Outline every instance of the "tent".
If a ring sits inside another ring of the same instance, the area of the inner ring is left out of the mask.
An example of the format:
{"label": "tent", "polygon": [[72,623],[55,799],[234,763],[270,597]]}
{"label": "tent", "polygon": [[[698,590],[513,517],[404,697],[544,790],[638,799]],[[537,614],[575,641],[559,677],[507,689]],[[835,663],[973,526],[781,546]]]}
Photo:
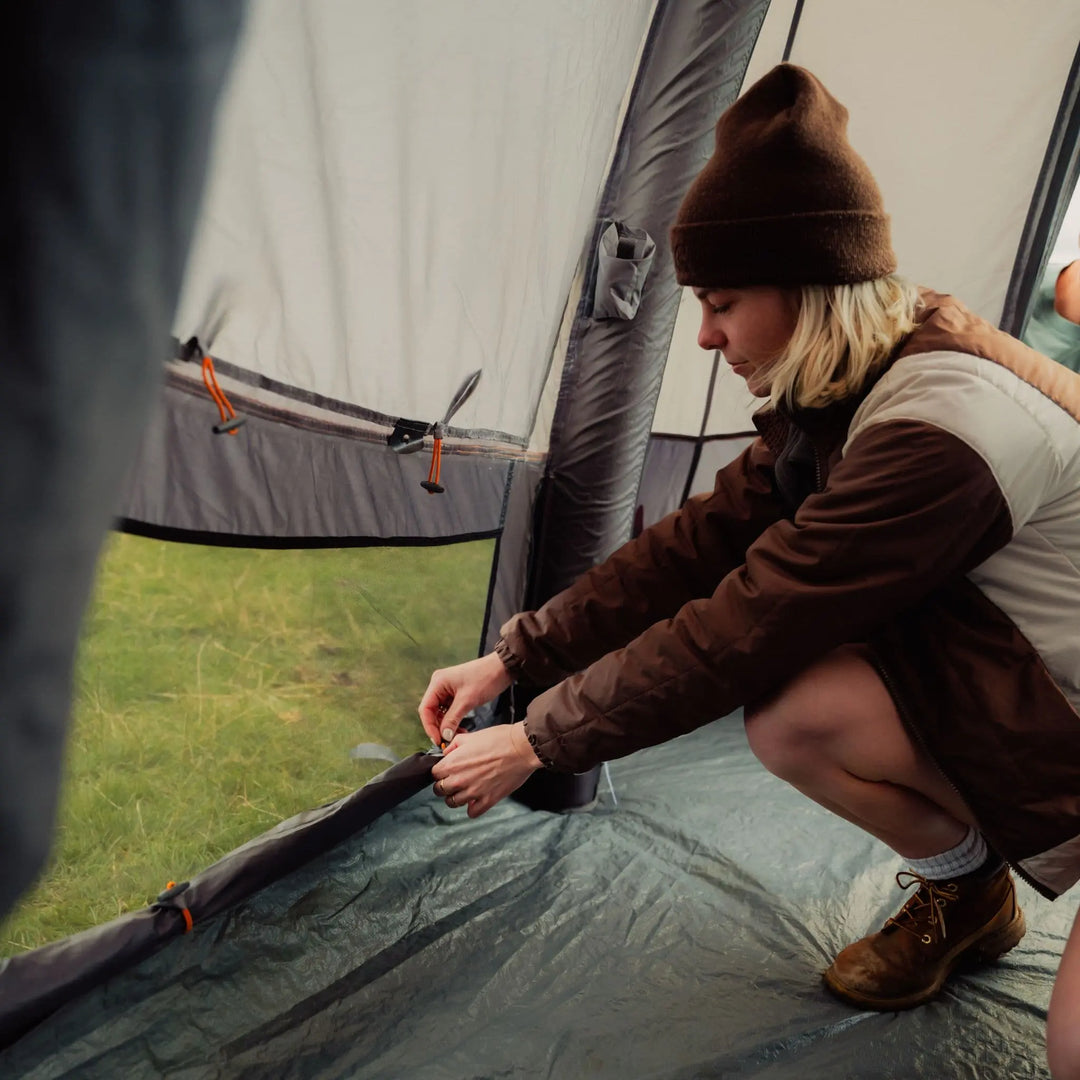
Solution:
{"label": "tent", "polygon": [[[486,652],[511,612],[542,602],[644,525],[672,509],[747,443],[751,401],[721,363],[696,349],[694,311],[673,281],[666,233],[682,194],[709,154],[716,115],[782,57],[812,68],[851,111],[850,136],[881,184],[902,270],[1019,333],[1080,169],[1080,9],[1066,0],[1039,5],[821,0],[610,0],[536,5],[512,0],[401,0],[393,4],[263,0],[253,6],[219,119],[211,169],[176,319],[164,393],[118,512],[124,529],[162,538],[248,546],[442,544],[483,537],[496,539],[484,625],[470,629]],[[968,976],[938,1004],[895,1017],[855,1013],[827,998],[814,977],[830,950],[866,930],[890,903],[888,855],[763,775],[731,719],[616,765],[591,814],[538,814],[508,803],[475,824],[449,817],[426,791],[429,755],[404,761],[348,799],[282,824],[140,914],[6,963],[0,976],[4,1075],[156,1076],[1041,1076],[1041,1023],[1073,901],[1050,906],[1026,891],[1032,934],[1000,967]],[[510,696],[476,719],[483,724],[512,717],[525,703]],[[200,361],[209,353],[228,409],[207,392]]]}

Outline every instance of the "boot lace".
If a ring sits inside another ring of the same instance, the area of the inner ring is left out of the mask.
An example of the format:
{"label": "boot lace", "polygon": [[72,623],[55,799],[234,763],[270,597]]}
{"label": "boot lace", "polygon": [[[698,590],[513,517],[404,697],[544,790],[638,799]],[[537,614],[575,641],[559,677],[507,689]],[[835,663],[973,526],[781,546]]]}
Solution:
{"label": "boot lace", "polygon": [[948,903],[958,898],[959,888],[954,882],[934,882],[912,871],[901,871],[896,874],[896,885],[905,890],[917,885],[917,891],[910,896],[898,913],[886,921],[886,927],[892,925],[918,938],[926,945],[946,938],[944,909]]}

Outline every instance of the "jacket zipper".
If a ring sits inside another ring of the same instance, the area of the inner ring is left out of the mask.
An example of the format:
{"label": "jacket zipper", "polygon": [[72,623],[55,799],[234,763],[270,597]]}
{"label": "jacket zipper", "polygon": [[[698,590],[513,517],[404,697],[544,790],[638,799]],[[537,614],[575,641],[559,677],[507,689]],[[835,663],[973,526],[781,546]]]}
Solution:
{"label": "jacket zipper", "polygon": [[[905,704],[884,664],[873,647],[868,646],[873,665],[895,704],[899,716],[908,734],[939,773],[947,784],[967,806],[968,801],[952,779],[944,771],[930,751],[917,727],[910,721]],[[1026,883],[1042,895],[1047,895],[1044,891],[1047,887],[1037,882],[1021,867],[1004,856],[992,837],[988,837],[991,845],[1011,870]],[[978,825],[979,830],[986,836],[982,826]]]}

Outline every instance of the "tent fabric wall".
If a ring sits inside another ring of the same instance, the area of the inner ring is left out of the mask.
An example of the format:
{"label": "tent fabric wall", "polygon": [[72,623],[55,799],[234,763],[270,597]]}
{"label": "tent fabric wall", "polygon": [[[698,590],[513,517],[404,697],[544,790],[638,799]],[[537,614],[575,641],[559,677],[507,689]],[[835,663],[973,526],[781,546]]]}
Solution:
{"label": "tent fabric wall", "polygon": [[197,332],[220,289],[228,314],[213,346],[223,358],[290,385],[393,415],[437,418],[466,374],[481,367],[485,377],[462,413],[461,426],[527,435],[546,360],[607,161],[619,109],[651,10],[651,0],[598,0],[588,5],[539,5],[521,0],[459,0],[356,5],[323,0],[268,0],[253,7],[250,29],[225,103],[204,213],[175,326],[180,341]]}
{"label": "tent fabric wall", "polygon": [[449,440],[443,450],[444,495],[431,495],[420,486],[428,473],[431,452],[399,454],[388,449],[385,430],[351,425],[324,411],[302,417],[293,405],[272,413],[263,402],[249,406],[242,394],[230,392],[230,399],[246,422],[235,437],[212,433],[219,414],[205,391],[176,380],[166,387],[163,399],[141,442],[137,467],[129,479],[123,512],[129,530],[146,534],[198,537],[205,542],[281,546],[348,546],[355,543],[403,543],[440,540],[445,542],[498,535],[504,498],[513,465],[524,457],[520,447]]}
{"label": "tent fabric wall", "polygon": [[[202,347],[250,377],[238,395],[265,415],[255,438],[250,424],[228,441],[186,429],[192,407],[178,394],[167,395],[162,429],[173,436],[142,457],[120,516],[149,526],[236,535],[353,536],[365,526],[356,515],[380,516],[370,535],[456,536],[500,512],[504,490],[487,490],[479,469],[435,510],[398,479],[421,460],[377,462],[374,448],[327,444],[302,446],[312,418],[332,427],[350,407],[373,419],[382,438],[400,416],[430,424],[441,418],[465,375],[480,369],[480,383],[454,420],[468,454],[496,458],[491,475],[505,474],[505,447],[527,443],[569,288],[606,168],[621,105],[652,9],[652,0],[598,0],[584,8],[493,0],[373,5],[268,0],[255,6],[222,111],[205,202],[174,327],[180,342],[196,335]],[[323,465],[313,489],[281,483],[274,462]],[[171,499],[174,477],[165,468],[182,469],[192,496],[182,504]],[[237,493],[227,502],[217,492],[222,482]],[[358,483],[367,509],[354,509]]]}
{"label": "tent fabric wall", "polygon": [[[1079,162],[1076,64],[1080,6],[1064,1],[1040,5],[1037,19],[1021,0],[977,6],[914,0],[902,7],[852,0],[773,0],[748,67],[744,88],[781,60],[798,9],[790,59],[813,70],[850,111],[850,140],[878,178],[891,223],[900,272],[919,283],[956,296],[981,315],[1015,332],[1026,313],[1022,297],[1011,298],[1023,274],[1035,274],[1056,234],[1049,226],[1032,233],[1027,224],[1030,214],[1039,222],[1044,205],[1063,211]],[[694,402],[701,404],[706,377],[696,340],[697,304],[685,297],[675,328],[654,427],[660,433],[696,434]],[[755,406],[738,379],[719,385],[710,406],[710,434],[750,431],[749,415]]]}
{"label": "tent fabric wall", "polygon": [[902,271],[922,284],[956,295],[977,313],[995,323],[999,321],[1019,244],[1080,37],[1080,7],[1070,3],[1043,4],[1036,19],[1021,0],[979,6],[976,17],[968,5],[916,0],[871,19],[862,0],[829,0],[804,5],[791,59],[812,69],[850,110],[849,137],[878,180],[892,223],[894,245]]}

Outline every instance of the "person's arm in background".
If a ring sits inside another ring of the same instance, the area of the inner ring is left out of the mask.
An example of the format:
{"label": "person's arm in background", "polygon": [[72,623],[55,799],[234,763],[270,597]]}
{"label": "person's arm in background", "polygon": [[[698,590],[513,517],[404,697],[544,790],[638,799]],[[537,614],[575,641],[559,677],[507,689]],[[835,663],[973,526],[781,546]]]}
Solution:
{"label": "person's arm in background", "polygon": [[1080,260],[1074,260],[1059,273],[1055,283],[1054,308],[1059,315],[1073,323],[1080,324]]}

